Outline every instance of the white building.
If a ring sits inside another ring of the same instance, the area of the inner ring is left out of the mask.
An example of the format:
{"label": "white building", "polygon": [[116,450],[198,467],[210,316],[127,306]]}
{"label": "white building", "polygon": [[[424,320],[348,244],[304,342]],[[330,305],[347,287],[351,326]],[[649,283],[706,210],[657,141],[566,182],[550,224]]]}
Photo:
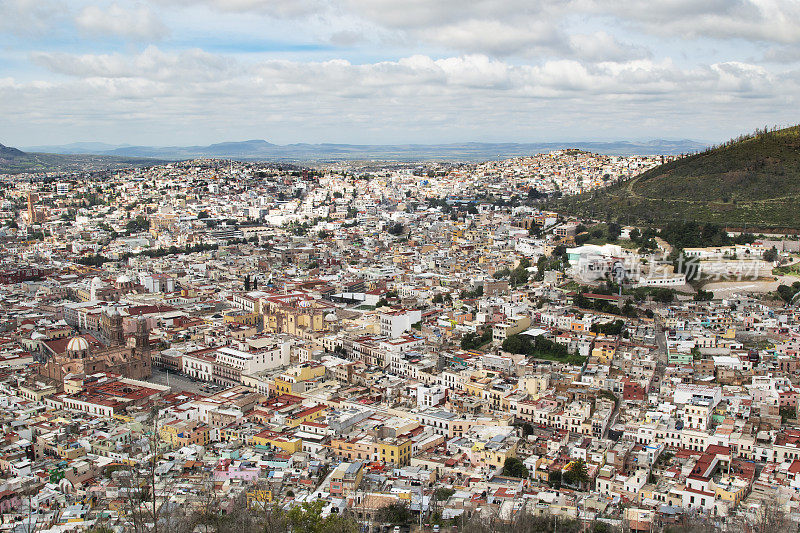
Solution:
{"label": "white building", "polygon": [[396,338],[412,330],[412,325],[421,321],[421,310],[402,310],[400,311],[394,311],[387,313],[380,313],[380,319],[381,335],[392,338]]}
{"label": "white building", "polygon": [[252,352],[247,352],[227,347],[219,348],[216,352],[216,362],[237,369],[243,374],[250,374],[287,365],[290,363],[290,343],[276,343],[264,349]]}
{"label": "white building", "polygon": [[446,391],[445,387],[438,385],[429,387],[419,384],[417,387],[417,407],[428,408],[439,405],[446,398]]}
{"label": "white building", "polygon": [[719,387],[715,387],[693,384],[686,384],[682,383],[677,385],[674,394],[674,403],[678,405],[684,405],[702,400],[708,401],[712,409],[721,401],[722,389]]}
{"label": "white building", "polygon": [[213,371],[215,356],[207,354],[198,354],[196,355],[184,354],[182,358],[182,372],[191,377],[203,381],[211,381],[213,377]]}
{"label": "white building", "polygon": [[172,278],[164,274],[155,273],[153,274],[140,274],[140,283],[148,292],[155,293],[174,292],[175,288],[175,280]]}

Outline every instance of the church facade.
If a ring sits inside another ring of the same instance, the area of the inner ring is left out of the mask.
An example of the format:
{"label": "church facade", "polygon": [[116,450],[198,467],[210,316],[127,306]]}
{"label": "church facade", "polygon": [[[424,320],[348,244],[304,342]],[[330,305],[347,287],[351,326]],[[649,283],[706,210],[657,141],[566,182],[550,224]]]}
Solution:
{"label": "church facade", "polygon": [[66,375],[87,375],[99,372],[115,373],[131,379],[145,379],[150,377],[152,366],[149,339],[149,328],[145,319],[141,316],[136,323],[136,330],[133,336],[126,341],[123,329],[123,318],[117,308],[108,308],[103,311],[101,319],[101,333],[107,344],[102,344],[90,335],[76,336],[69,339],[64,350],[60,346],[52,346],[46,362],[39,367],[39,374],[62,384]]}

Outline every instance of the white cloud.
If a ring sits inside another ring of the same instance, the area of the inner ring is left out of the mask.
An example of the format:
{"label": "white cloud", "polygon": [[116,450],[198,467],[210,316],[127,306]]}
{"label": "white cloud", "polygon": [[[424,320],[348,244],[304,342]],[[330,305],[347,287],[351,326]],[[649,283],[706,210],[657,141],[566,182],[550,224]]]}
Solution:
{"label": "white cloud", "polygon": [[763,54],[763,61],[771,63],[795,63],[800,62],[800,47],[792,46],[779,46],[770,48]]}
{"label": "white cloud", "polygon": [[17,35],[41,34],[52,27],[58,19],[63,9],[63,5],[55,0],[0,0],[0,33],[7,32]]}
{"label": "white cloud", "polygon": [[591,34],[574,34],[569,37],[569,43],[574,55],[585,60],[601,62],[612,61],[624,61],[649,57],[653,55],[645,48],[619,42],[614,36],[602,31],[598,31]]}
{"label": "white cloud", "polygon": [[559,30],[546,22],[533,22],[522,27],[493,20],[468,19],[456,23],[410,32],[423,42],[442,46],[454,50],[467,53],[482,53],[497,56],[517,55],[534,56],[543,53],[551,53],[555,50],[563,50],[566,46],[566,38]]}
{"label": "white cloud", "polygon": [[255,13],[280,18],[300,17],[322,12],[330,8],[330,3],[325,0],[152,0],[155,4],[178,5],[193,7],[203,4],[221,12],[238,13]]}
{"label": "white cloud", "polygon": [[179,53],[165,53],[151,44],[141,53],[134,56],[119,54],[87,54],[79,55],[54,52],[39,52],[31,55],[33,61],[55,73],[82,78],[139,78],[149,80],[170,82],[212,80],[229,75],[237,69],[237,62],[231,58],[207,53],[198,49],[185,50]]}
{"label": "white cloud", "polygon": [[767,42],[790,43],[800,43],[800,3],[795,0],[663,0],[656,2],[649,0],[629,0],[622,2],[615,0],[573,0],[573,6],[581,12],[614,16],[654,35],[702,38],[736,39]]}
{"label": "white cloud", "polygon": [[[259,128],[273,128],[275,141],[395,141],[400,134],[407,140],[480,139],[490,136],[507,140],[546,139],[617,134],[621,137],[665,135],[710,139],[726,137],[757,124],[800,120],[799,80],[800,4],[797,0],[631,0],[624,2],[609,0],[407,0],[137,0],[108,0],[98,8],[93,0],[77,0],[57,6],[58,0],[0,0],[0,31],[14,32],[14,52],[0,51],[13,67],[0,82],[0,117],[0,132],[49,131],[77,132],[74,137],[100,137],[125,125],[132,135],[178,136],[172,143],[191,142],[186,135],[207,135],[213,140],[261,136]],[[61,32],[52,42],[16,37],[21,31]],[[133,42],[116,49],[107,44],[109,35]],[[138,45],[161,39],[159,47]]]}
{"label": "white cloud", "polygon": [[[636,106],[644,116],[651,112],[645,104],[657,96],[661,106],[674,112],[693,102],[711,102],[711,96],[726,95],[735,101],[757,97],[797,100],[797,75],[788,70],[777,77],[758,65],[736,62],[727,62],[683,70],[669,60],[655,61],[648,59],[620,62],[584,63],[573,60],[551,60],[538,65],[517,65],[478,54],[435,59],[421,54],[392,61],[356,64],[341,59],[317,62],[270,60],[244,64],[229,57],[193,50],[171,54],[151,46],[138,55],[79,55],[39,53],[32,59],[55,73],[72,75],[74,80],[46,88],[50,92],[69,91],[71,87],[86,86],[92,106],[79,105],[72,113],[88,108],[95,109],[95,101],[113,101],[112,107],[124,106],[127,99],[154,98],[154,105],[163,102],[190,115],[197,107],[229,108],[231,125],[250,120],[249,114],[263,109],[299,112],[301,117],[316,113],[316,122],[342,125],[343,117],[370,109],[369,115],[376,124],[428,122],[428,112],[483,123],[486,109],[507,118],[526,106],[539,104],[542,98],[550,101],[547,113],[556,116],[569,110],[570,102],[582,102],[585,116],[597,114],[608,102]],[[159,111],[152,118],[155,122],[170,120]],[[393,106],[403,106],[402,114]]]}
{"label": "white cloud", "polygon": [[105,8],[94,5],[85,6],[75,18],[75,23],[80,30],[91,35],[111,36],[123,39],[142,40],[153,40],[160,39],[166,36],[168,32],[166,27],[150,9],[144,6],[136,6],[130,9],[126,9],[115,3]]}
{"label": "white cloud", "polygon": [[[615,17],[622,22],[654,35],[699,38],[739,39],[789,44],[800,42],[800,3],[796,0],[664,0],[657,2],[650,0],[563,0],[555,2],[540,0],[408,0],[401,2],[393,0],[296,0],[289,2],[282,0],[199,0],[212,8],[227,12],[249,12],[275,17],[339,16],[345,15],[369,21],[381,27],[435,37],[435,32],[421,31],[437,29],[454,33],[453,38],[462,42],[467,41],[458,34],[458,28],[469,28],[468,21],[480,21],[487,26],[498,24],[517,32],[535,33],[545,26],[558,27],[567,17],[578,16]],[[186,5],[198,3],[190,0],[155,0],[160,3]],[[511,40],[522,40],[512,35]]]}

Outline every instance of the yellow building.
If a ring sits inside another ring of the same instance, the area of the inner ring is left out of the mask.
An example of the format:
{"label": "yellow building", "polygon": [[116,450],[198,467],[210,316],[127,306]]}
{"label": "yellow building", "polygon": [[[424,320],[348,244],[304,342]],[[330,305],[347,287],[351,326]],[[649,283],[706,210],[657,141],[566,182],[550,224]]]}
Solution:
{"label": "yellow building", "polygon": [[516,451],[517,447],[516,443],[508,446],[501,447],[497,449],[487,448],[486,447],[484,442],[476,442],[471,449],[473,457],[484,464],[498,467],[502,467],[507,459],[512,457],[516,457]]}
{"label": "yellow building", "polygon": [[484,395],[484,391],[487,385],[487,382],[477,381],[469,381],[464,384],[464,390],[468,395],[476,397],[483,399]]}
{"label": "yellow building", "polygon": [[86,449],[81,446],[77,446],[70,442],[63,443],[59,443],[56,450],[59,457],[65,459],[72,460],[83,456],[87,454]]}
{"label": "yellow building", "polygon": [[521,316],[516,318],[510,318],[504,323],[499,323],[494,325],[492,331],[492,341],[496,344],[500,344],[511,336],[522,332],[530,327],[531,323],[530,317],[525,316]]}
{"label": "yellow building", "polygon": [[191,421],[177,420],[166,423],[159,431],[162,440],[176,448],[179,448],[193,444],[204,446],[210,442],[210,433],[207,425],[197,421]]}
{"label": "yellow building", "polygon": [[276,448],[280,449],[288,453],[293,454],[302,451],[302,439],[291,436],[286,436],[267,430],[250,437],[248,444],[258,446]]}
{"label": "yellow building", "polygon": [[596,343],[594,348],[592,349],[591,356],[598,359],[598,364],[609,364],[613,358],[616,352],[616,348],[613,344],[609,343]]}
{"label": "yellow building", "polygon": [[271,490],[255,490],[246,493],[247,497],[247,503],[249,508],[256,508],[263,509],[264,505],[272,502],[273,497]]}
{"label": "yellow building", "polygon": [[519,379],[519,388],[534,398],[531,399],[538,399],[542,392],[548,389],[550,384],[550,374],[538,374],[540,375],[526,376]]}
{"label": "yellow building", "polygon": [[291,394],[297,392],[305,392],[304,382],[324,377],[326,369],[323,365],[307,363],[302,365],[294,367],[286,372],[274,378],[273,385],[274,394],[278,395],[283,394]]}
{"label": "yellow building", "polygon": [[714,490],[716,499],[730,502],[733,507],[738,506],[747,494],[747,484],[744,480],[724,478],[717,483],[711,482]]}
{"label": "yellow building", "polygon": [[305,333],[318,332],[324,331],[326,327],[325,315],[334,310],[334,306],[312,298],[303,293],[283,295],[261,298],[260,305],[263,316],[263,322],[265,333],[287,333],[297,336],[303,337]]}
{"label": "yellow building", "polygon": [[316,406],[302,410],[289,416],[286,421],[286,426],[293,428],[307,422],[313,422],[320,418],[324,417],[327,413],[327,407],[324,405],[316,405]]}
{"label": "yellow building", "polygon": [[554,462],[552,458],[546,457],[541,457],[536,461],[535,468],[531,473],[535,479],[541,482],[547,482],[549,478],[550,471],[546,468]]}
{"label": "yellow building", "polygon": [[410,464],[412,445],[412,441],[408,439],[403,440],[389,441],[378,441],[378,453],[381,460],[386,463],[391,463],[400,466],[405,466]]}
{"label": "yellow building", "polygon": [[238,310],[231,310],[223,314],[224,322],[228,324],[237,324],[251,326],[257,326],[259,319],[259,314],[254,312],[250,313]]}

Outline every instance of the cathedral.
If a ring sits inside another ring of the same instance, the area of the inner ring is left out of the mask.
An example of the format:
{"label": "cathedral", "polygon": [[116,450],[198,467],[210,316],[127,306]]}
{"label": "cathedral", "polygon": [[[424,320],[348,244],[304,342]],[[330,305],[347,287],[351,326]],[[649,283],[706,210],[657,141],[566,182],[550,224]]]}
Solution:
{"label": "cathedral", "polygon": [[149,340],[149,328],[144,317],[137,318],[135,334],[126,342],[123,329],[123,318],[118,309],[113,307],[104,309],[101,319],[101,334],[106,344],[101,343],[91,335],[74,336],[67,341],[65,348],[55,344],[48,346],[51,352],[45,363],[41,365],[39,371],[41,375],[61,383],[67,375],[87,375],[99,372],[116,373],[131,379],[145,379],[151,377],[151,358]]}

